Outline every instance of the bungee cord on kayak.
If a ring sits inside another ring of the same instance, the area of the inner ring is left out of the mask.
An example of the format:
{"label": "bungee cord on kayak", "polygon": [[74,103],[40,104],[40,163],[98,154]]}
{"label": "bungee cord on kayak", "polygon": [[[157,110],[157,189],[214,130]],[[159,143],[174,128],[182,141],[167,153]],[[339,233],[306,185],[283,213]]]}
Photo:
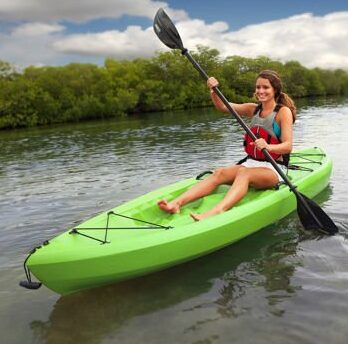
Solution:
{"label": "bungee cord on kayak", "polygon": [[[317,164],[321,165],[323,163],[320,161],[316,161],[307,157],[323,157],[327,155],[324,153],[309,154],[299,153],[290,153],[291,157],[296,157],[302,160],[296,161],[296,165],[294,164],[288,164],[286,168],[286,175],[288,176],[289,169],[290,170],[299,170],[312,172],[313,170],[312,168],[308,168],[301,165],[308,164]],[[201,180],[205,175],[209,174],[213,174],[213,170],[208,170],[201,173],[197,176],[196,175],[196,180]],[[284,181],[279,181],[279,183],[274,187],[278,190],[279,186],[285,183]]]}
{"label": "bungee cord on kayak", "polygon": [[[171,226],[165,226],[140,219],[116,213],[113,211],[109,211],[106,215],[106,223],[105,227],[75,227],[68,233],[73,235],[75,234],[98,242],[102,244],[107,244],[111,242],[107,240],[109,230],[137,230],[142,229],[146,230],[151,229],[162,229],[166,230],[174,228]],[[25,273],[27,280],[20,281],[19,285],[25,288],[30,289],[37,289],[41,287],[41,283],[32,281],[30,269],[27,266],[27,262],[31,255],[44,246],[48,245],[51,241],[47,240],[41,245],[37,246],[33,249],[30,252],[23,264]],[[151,226],[131,226],[109,227],[109,219],[111,215],[118,217],[124,218],[130,220],[134,222],[138,222],[150,225]],[[88,235],[80,231],[86,231],[84,230],[97,231],[102,230],[106,232],[103,239]]]}
{"label": "bungee cord on kayak", "polygon": [[[116,213],[112,211],[111,211],[107,213],[106,226],[104,227],[76,227],[71,230],[70,234],[78,234],[100,242],[104,244],[109,243],[107,240],[108,230],[119,230],[126,229],[124,230],[141,229],[163,229],[167,230],[172,228],[174,227],[169,226],[165,226],[147,221],[128,216]],[[113,227],[109,227],[109,219],[111,215],[116,216],[138,222],[150,225],[152,226],[141,227],[139,226],[131,226]],[[105,230],[105,236],[103,240],[90,236],[80,232],[82,230]]]}

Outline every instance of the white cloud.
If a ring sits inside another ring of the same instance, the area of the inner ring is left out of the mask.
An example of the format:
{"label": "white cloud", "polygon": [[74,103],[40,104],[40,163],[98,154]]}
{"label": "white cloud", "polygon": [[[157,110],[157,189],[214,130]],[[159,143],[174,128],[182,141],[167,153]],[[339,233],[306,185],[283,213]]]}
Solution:
{"label": "white cloud", "polygon": [[160,6],[164,6],[172,18],[176,20],[176,25],[186,47],[192,51],[198,44],[218,49],[223,56],[238,55],[253,57],[264,55],[283,61],[296,60],[308,67],[341,68],[348,70],[348,46],[345,41],[348,30],[348,11],[319,16],[308,13],[248,26],[236,31],[230,30],[227,23],[223,22],[206,23],[199,19],[190,19],[183,10],[171,10],[165,2],[146,0],[127,1],[121,0],[85,0],[82,6],[80,1],[62,0],[58,2],[45,0],[1,0],[0,5],[0,18],[6,21],[15,20],[24,20],[29,22],[16,27],[12,31],[0,34],[1,59],[22,65],[35,64],[59,64],[71,61],[101,61],[108,56],[122,59],[152,56],[156,50],[168,50],[156,37],[151,27],[144,29],[139,26],[130,26],[122,31],[115,30],[96,33],[69,34],[61,24],[63,20],[72,21],[85,21],[101,17],[119,17],[123,15],[143,16],[152,19]]}
{"label": "white cloud", "polygon": [[170,15],[177,19],[182,19],[187,17],[186,11],[170,9],[166,2],[149,0],[85,0],[81,1],[71,0],[0,0],[0,20],[5,21],[15,21],[19,20],[32,21],[59,21],[64,20],[76,22],[82,22],[94,19],[106,17],[111,18],[118,18],[124,15],[147,17],[152,19],[154,14],[159,7],[167,8]]}
{"label": "white cloud", "polygon": [[[30,65],[60,64],[70,62],[101,62],[105,56],[113,56],[123,58],[129,58],[141,56],[149,56],[153,53],[153,49],[160,48],[161,44],[155,38],[151,30],[143,30],[139,27],[129,27],[123,32],[113,31],[94,34],[68,35],[64,31],[64,27],[60,23],[64,21],[71,22],[84,22],[100,18],[117,18],[125,15],[152,18],[159,7],[164,7],[171,17],[180,20],[188,17],[186,11],[171,9],[164,1],[142,0],[134,0],[130,1],[120,0],[88,0],[80,1],[62,0],[58,1],[50,0],[0,0],[0,20],[9,25],[6,31],[0,33],[0,39],[1,59],[23,66]],[[15,22],[26,22],[14,28]],[[126,48],[124,53],[120,47],[121,42]],[[152,41],[153,47],[148,48]],[[116,50],[112,46],[119,46]]]}
{"label": "white cloud", "polygon": [[220,40],[214,45],[225,55],[231,55],[235,54],[252,57],[260,55],[266,55],[283,61],[290,60],[297,60],[307,67],[340,68],[348,69],[348,47],[346,43],[348,28],[348,12],[338,12],[319,17],[308,13],[287,18],[264,23],[257,25],[251,25],[234,32],[222,32]]}
{"label": "white cloud", "polygon": [[[339,68],[344,68],[348,70],[348,46],[346,42],[346,34],[348,30],[348,12],[339,12],[320,17],[308,13],[287,18],[254,25],[247,26],[237,31],[229,31],[227,23],[219,22],[208,24],[199,19],[179,21],[176,25],[186,47],[192,50],[198,44],[205,45],[212,48],[217,48],[223,56],[238,55],[249,57],[255,57],[263,55],[283,61],[296,60],[308,67]],[[139,56],[151,56],[155,50],[166,49],[155,36],[151,28],[143,30],[139,27],[129,27],[124,32],[112,31],[94,34],[82,34],[65,37],[55,42],[54,47],[61,52],[92,55],[105,55],[123,58],[133,58]]]}
{"label": "white cloud", "polygon": [[145,30],[138,26],[129,26],[124,32],[114,30],[100,33],[80,34],[71,35],[56,41],[53,45],[53,48],[60,52],[65,53],[79,54],[93,56],[116,57],[122,59],[126,59],[140,57],[149,57],[153,55],[155,50],[163,48],[161,43],[156,37],[151,27]]}
{"label": "white cloud", "polygon": [[54,63],[59,59],[59,55],[52,47],[52,43],[63,34],[64,30],[63,26],[55,24],[35,23],[28,23],[15,27],[10,33],[0,33],[0,39],[1,59],[18,65],[22,67],[33,64],[36,65],[45,65],[50,63]]}
{"label": "white cloud", "polygon": [[48,35],[60,32],[64,30],[64,26],[56,24],[49,24],[37,22],[33,22],[35,23],[28,23],[21,25],[17,26],[12,32],[12,37],[21,37],[19,38],[26,37],[43,36]]}

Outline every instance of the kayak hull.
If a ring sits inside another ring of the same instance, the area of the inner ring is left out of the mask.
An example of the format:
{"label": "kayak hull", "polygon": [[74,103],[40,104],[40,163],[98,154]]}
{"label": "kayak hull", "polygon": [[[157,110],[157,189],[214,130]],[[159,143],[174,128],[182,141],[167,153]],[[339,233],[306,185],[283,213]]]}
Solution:
{"label": "kayak hull", "polygon": [[[282,185],[278,190],[250,190],[245,198],[237,205],[227,212],[196,222],[189,216],[190,212],[204,212],[222,199],[229,187],[223,184],[212,194],[182,208],[180,214],[173,215],[162,212],[156,205],[158,200],[164,198],[170,200],[196,183],[195,177],[159,189],[115,208],[111,211],[126,217],[121,217],[105,212],[77,226],[75,231],[69,230],[54,238],[31,254],[27,262],[27,267],[45,286],[60,294],[66,294],[140,276],[191,260],[217,250],[233,243],[283,218],[295,210],[297,205],[296,198],[286,185]],[[305,164],[312,171],[289,170],[289,177],[300,192],[312,199],[328,185],[332,167],[332,161],[318,148],[311,148],[300,152],[316,162]],[[149,221],[158,225],[171,228],[167,229],[142,223],[137,220]],[[294,155],[291,161],[298,164],[302,158]],[[107,223],[109,228],[106,235],[105,228]]]}

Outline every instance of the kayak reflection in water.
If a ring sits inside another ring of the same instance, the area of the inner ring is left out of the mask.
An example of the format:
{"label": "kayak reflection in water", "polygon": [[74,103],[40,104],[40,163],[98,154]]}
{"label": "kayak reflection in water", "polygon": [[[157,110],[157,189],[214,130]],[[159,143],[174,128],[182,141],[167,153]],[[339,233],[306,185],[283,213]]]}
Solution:
{"label": "kayak reflection in water", "polygon": [[[246,134],[245,139],[245,149],[247,153],[247,157],[235,165],[218,168],[208,177],[170,202],[161,199],[157,204],[163,211],[174,214],[180,212],[180,208],[188,203],[210,194],[221,184],[230,184],[231,187],[223,199],[211,209],[201,214],[190,214],[193,219],[198,221],[210,216],[221,213],[230,209],[245,196],[248,191],[249,186],[259,189],[265,189],[275,187],[281,179],[280,176],[271,163],[267,162],[261,150],[265,148],[281,167],[286,167],[289,155],[292,150],[293,138],[293,124],[296,118],[296,108],[294,102],[286,93],[282,92],[282,83],[278,74],[274,71],[266,70],[260,73],[256,79],[255,93],[258,103],[230,104],[239,115],[251,118],[251,129],[258,138],[254,143]],[[207,81],[213,103],[218,110],[225,113],[230,112],[213,90],[220,85],[215,77],[210,77]]]}

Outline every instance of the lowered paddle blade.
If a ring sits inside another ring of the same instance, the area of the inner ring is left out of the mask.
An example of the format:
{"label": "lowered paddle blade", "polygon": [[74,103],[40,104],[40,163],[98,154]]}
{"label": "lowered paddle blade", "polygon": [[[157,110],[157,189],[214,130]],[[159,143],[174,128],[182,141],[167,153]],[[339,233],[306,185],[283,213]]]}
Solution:
{"label": "lowered paddle blade", "polygon": [[338,228],[327,214],[313,201],[304,195],[302,194],[297,195],[297,209],[300,220],[305,229],[310,230],[317,230],[325,234],[332,235],[336,234],[338,232]]}
{"label": "lowered paddle blade", "polygon": [[43,283],[38,282],[26,281],[20,281],[19,285],[22,287],[26,288],[27,289],[35,290],[40,288],[42,284]]}
{"label": "lowered paddle blade", "polygon": [[182,41],[178,32],[175,26],[169,17],[161,7],[157,12],[154,20],[153,27],[156,34],[161,41],[167,46],[172,49],[180,49],[181,51],[185,50]]}

